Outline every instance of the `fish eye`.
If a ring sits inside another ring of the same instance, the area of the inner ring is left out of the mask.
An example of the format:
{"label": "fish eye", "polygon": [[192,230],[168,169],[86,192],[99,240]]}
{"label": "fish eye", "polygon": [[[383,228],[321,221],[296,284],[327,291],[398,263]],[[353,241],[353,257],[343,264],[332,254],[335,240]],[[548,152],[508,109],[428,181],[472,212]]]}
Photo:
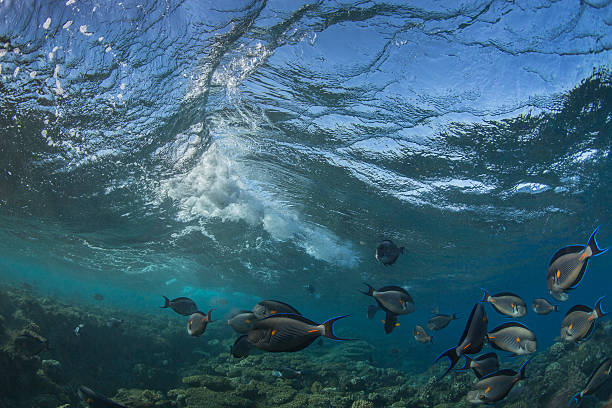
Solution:
{"label": "fish eye", "polygon": [[487,397],[483,394],[480,394],[478,398],[481,400],[485,400],[486,398]]}

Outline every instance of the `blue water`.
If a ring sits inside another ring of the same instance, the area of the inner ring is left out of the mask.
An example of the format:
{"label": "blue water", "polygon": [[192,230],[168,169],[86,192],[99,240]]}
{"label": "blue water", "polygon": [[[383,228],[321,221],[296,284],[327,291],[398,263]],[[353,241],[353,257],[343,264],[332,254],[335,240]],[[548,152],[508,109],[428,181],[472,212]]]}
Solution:
{"label": "blue water", "polygon": [[[387,347],[410,347],[423,367],[458,340],[472,305],[481,298],[481,290],[518,292],[529,304],[534,297],[547,296],[546,269],[553,252],[568,244],[583,244],[598,225],[601,246],[612,246],[612,88],[609,67],[612,56],[612,6],[610,1],[366,1],[362,2],[238,1],[0,1],[0,271],[3,281],[31,282],[38,290],[78,303],[93,304],[92,295],[100,292],[113,307],[157,314],[162,296],[192,296],[200,305],[213,304],[222,315],[234,308],[250,308],[259,299],[272,298],[287,301],[315,320],[351,313],[336,329]],[[591,306],[598,297],[612,294],[612,254],[593,259],[583,282],[561,306],[562,313],[546,316],[527,315],[523,321],[535,330],[542,348],[554,342],[564,312],[577,302]],[[363,283],[404,285],[416,301],[416,313],[400,318],[401,326],[387,337],[379,319],[365,320],[365,310],[371,299],[359,294]],[[424,324],[435,304],[445,313],[461,312],[465,318],[436,334],[434,346],[417,346],[411,337],[414,324]],[[385,268],[373,258],[376,244],[386,237],[407,248],[396,264]],[[506,320],[488,308],[491,327]],[[305,284],[314,284],[317,296],[305,292]]]}

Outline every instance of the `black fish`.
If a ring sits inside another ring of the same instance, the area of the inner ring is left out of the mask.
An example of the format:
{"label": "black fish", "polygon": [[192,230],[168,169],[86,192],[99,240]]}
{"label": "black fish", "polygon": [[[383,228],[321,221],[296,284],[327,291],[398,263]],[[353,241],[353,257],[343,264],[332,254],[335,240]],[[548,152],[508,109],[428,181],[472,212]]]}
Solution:
{"label": "black fish", "polygon": [[96,301],[102,301],[104,299],[103,295],[102,295],[98,293],[97,293],[92,296]]}
{"label": "black fish", "polygon": [[466,370],[470,368],[473,370],[477,378],[480,379],[484,376],[499,370],[499,363],[498,356],[494,352],[490,352],[479,356],[473,359],[466,355],[464,357],[466,361],[464,366],[459,370]]}
{"label": "black fish", "polygon": [[377,247],[375,256],[377,260],[386,265],[392,265],[396,261],[400,254],[404,253],[405,247],[397,247],[392,241],[388,240],[383,240]]}
{"label": "black fish", "polygon": [[451,321],[458,319],[456,314],[449,315],[443,314],[437,314],[429,319],[427,323],[427,328],[430,330],[440,330],[448,326]]}
{"label": "black fish", "polygon": [[333,326],[334,322],[348,316],[346,315],[337,317],[330,319],[323,323],[319,324],[300,315],[290,314],[276,314],[255,322],[247,337],[250,343],[257,348],[265,351],[274,352],[295,352],[303,349],[312,343],[320,336],[324,336],[336,340],[351,340],[337,337],[333,332]]}
{"label": "black fish", "polygon": [[574,400],[577,406],[579,405],[584,395],[592,394],[597,391],[600,386],[611,377],[612,371],[612,358],[607,358],[601,363],[593,373],[589,379],[584,389],[580,392],[574,395],[574,396],[570,401],[570,405]]}
{"label": "black fish", "polygon": [[248,340],[248,335],[244,335],[240,336],[230,348],[230,352],[232,356],[236,358],[240,358],[245,357],[249,355],[251,349],[251,345]]}
{"label": "black fish", "polygon": [[444,356],[448,357],[451,362],[450,366],[440,378],[444,377],[457,363],[461,355],[470,354],[474,354],[480,352],[484,344],[487,333],[487,329],[488,319],[484,308],[481,303],[477,303],[472,310],[461,338],[457,347],[451,348],[442,353],[436,358],[436,362]]}
{"label": "black fish", "polygon": [[525,368],[529,360],[521,366],[518,373],[513,370],[507,369],[497,371],[483,377],[476,383],[472,386],[472,390],[468,392],[466,397],[467,401],[477,404],[491,404],[500,401],[506,397],[517,382],[522,379],[526,378],[525,373]]}
{"label": "black fish", "polygon": [[306,372],[297,370],[287,367],[283,367],[278,370],[283,378],[292,379],[298,378],[305,374],[305,373]]}
{"label": "black fish", "polygon": [[49,344],[47,339],[43,339],[34,336],[28,333],[24,333],[16,337],[14,341],[15,346],[16,350],[25,354],[28,356],[32,356],[37,355],[46,350],[49,350]]}
{"label": "black fish", "polygon": [[278,314],[292,314],[301,315],[301,313],[297,311],[297,309],[286,303],[275,300],[263,300],[255,305],[252,311],[257,319],[262,319],[271,315]]}
{"label": "black fish", "polygon": [[163,296],[165,300],[165,305],[160,308],[166,308],[170,307],[177,313],[185,316],[189,316],[199,311],[194,301],[186,297],[180,297],[170,300],[167,297]]}
{"label": "black fish", "polygon": [[369,305],[367,309],[367,318],[369,319],[373,319],[375,315],[380,308],[378,306],[374,305]]}
{"label": "black fish", "polygon": [[92,408],[128,408],[123,405],[117,403],[85,386],[80,386],[78,390],[78,394],[81,399],[85,402]]}
{"label": "black fish", "polygon": [[547,273],[547,281],[549,292],[558,300],[567,300],[567,291],[576,287],[580,282],[584,276],[588,263],[589,258],[595,256],[605,253],[610,248],[601,249],[598,244],[595,237],[599,227],[592,233],[586,246],[580,245],[573,245],[562,248],[555,253],[550,261]]}
{"label": "black fish", "polygon": [[536,313],[542,315],[546,315],[553,311],[558,311],[558,307],[555,305],[553,305],[545,299],[543,298],[537,298],[533,300],[532,306],[532,310]]}

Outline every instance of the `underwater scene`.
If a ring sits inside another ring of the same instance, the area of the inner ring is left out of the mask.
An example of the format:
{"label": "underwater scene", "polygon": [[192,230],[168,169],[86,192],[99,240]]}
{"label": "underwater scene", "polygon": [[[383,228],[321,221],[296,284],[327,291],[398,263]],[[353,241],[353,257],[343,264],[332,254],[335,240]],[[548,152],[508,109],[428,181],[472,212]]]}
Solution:
{"label": "underwater scene", "polygon": [[198,407],[353,408],[464,408],[482,405],[511,408],[612,408],[612,233],[612,0],[391,0],[387,1],[211,0],[0,0],[0,408],[194,408]]}

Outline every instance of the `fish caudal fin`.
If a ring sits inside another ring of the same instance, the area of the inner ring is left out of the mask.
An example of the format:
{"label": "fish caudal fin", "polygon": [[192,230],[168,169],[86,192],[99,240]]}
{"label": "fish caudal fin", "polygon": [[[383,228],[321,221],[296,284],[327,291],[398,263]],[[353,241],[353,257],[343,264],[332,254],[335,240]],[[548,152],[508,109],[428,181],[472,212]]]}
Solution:
{"label": "fish caudal fin", "polygon": [[365,285],[368,286],[368,290],[367,292],[361,291],[360,292],[364,294],[369,296],[373,296],[374,288],[368,284],[364,282]]}
{"label": "fish caudal fin", "polygon": [[595,305],[594,310],[596,311],[598,319],[608,314],[602,308],[601,303],[605,297],[606,296],[603,296],[598,299]]}
{"label": "fish caudal fin", "polygon": [[526,365],[531,361],[531,358],[530,358],[522,365],[519,371],[519,380],[527,378],[525,374]]}
{"label": "fish caudal fin", "polygon": [[405,250],[405,247],[401,246],[403,247],[399,247],[399,250],[401,254],[404,254]]}
{"label": "fish caudal fin", "polygon": [[356,340],[354,339],[342,338],[338,337],[334,334],[333,327],[333,325],[336,321],[349,316],[350,315],[342,315],[344,316],[340,316],[332,318],[326,321],[322,324],[324,327],[324,333],[323,335],[328,338],[335,340]]}
{"label": "fish caudal fin", "polygon": [[457,369],[457,371],[464,371],[470,368],[472,360],[473,359],[466,355],[464,355],[465,361],[465,363],[463,367]]}
{"label": "fish caudal fin", "polygon": [[594,231],[589,239],[587,246],[591,248],[592,254],[591,256],[596,256],[604,253],[609,250],[610,247],[602,249],[599,246],[596,239],[596,235],[599,229],[599,227],[597,227],[595,231]]}
{"label": "fish caudal fin", "polygon": [[576,393],[569,402],[568,405],[568,407],[572,405],[573,402],[575,402],[575,406],[577,407],[580,403],[582,399],[582,392],[578,392],[580,393]]}
{"label": "fish caudal fin", "polygon": [[165,304],[159,308],[168,308],[170,305],[170,300],[165,296],[163,296],[164,300],[165,300]]}
{"label": "fish caudal fin", "polygon": [[447,350],[441,354],[436,358],[435,362],[439,361],[442,357],[446,357],[445,356],[449,358],[451,362],[451,364],[447,370],[440,377],[440,379],[444,377],[457,363],[460,357],[457,353],[455,347],[454,347]]}
{"label": "fish caudal fin", "polygon": [[212,318],[211,317],[211,312],[215,309],[210,309],[207,314],[207,321],[209,322],[213,322]]}

